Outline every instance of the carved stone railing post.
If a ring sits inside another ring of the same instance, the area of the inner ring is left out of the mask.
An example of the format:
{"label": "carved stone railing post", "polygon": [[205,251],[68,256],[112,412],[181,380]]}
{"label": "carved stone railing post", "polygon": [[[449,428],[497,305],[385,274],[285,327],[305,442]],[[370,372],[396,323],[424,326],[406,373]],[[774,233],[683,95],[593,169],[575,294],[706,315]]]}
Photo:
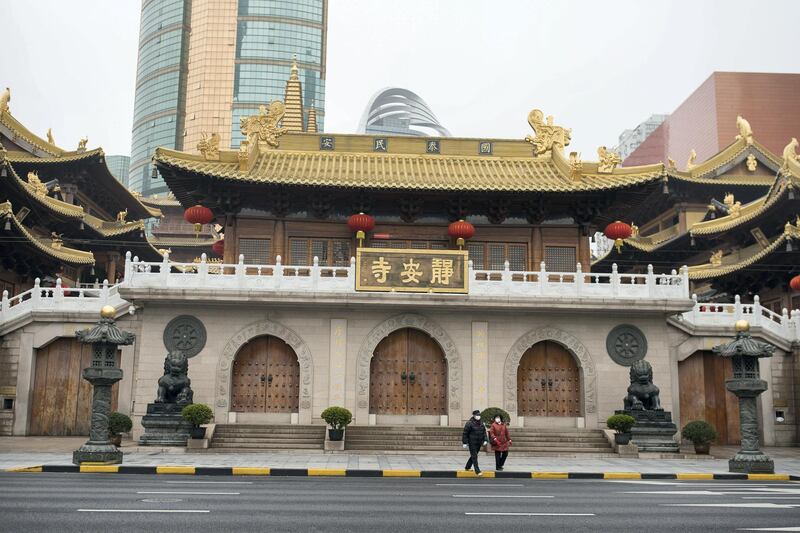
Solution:
{"label": "carved stone railing post", "polygon": [[581,263],[577,263],[576,266],[575,282],[576,292],[576,297],[581,297],[583,293],[584,279]]}
{"label": "carved stone railing post", "polygon": [[546,270],[546,264],[543,260],[540,264],[540,268],[538,277],[539,281],[539,294],[543,296],[546,294],[547,285],[548,281],[548,276]]}
{"label": "carved stone railing post", "polygon": [[617,296],[619,294],[620,286],[620,277],[618,272],[618,268],[616,263],[612,263],[612,270],[610,282],[613,296]]}
{"label": "carved stone railing post", "polygon": [[109,419],[112,401],[111,387],[123,378],[123,370],[117,366],[116,358],[119,345],[131,345],[135,338],[133,333],[120,330],[114,322],[115,309],[109,305],[101,309],[101,319],[93,328],[76,332],[76,337],[79,342],[92,345],[92,355],[91,366],[83,369],[83,377],[93,385],[93,399],[91,409],[90,439],[73,453],[73,463],[78,465],[85,462],[102,462],[116,464],[122,463],[122,452],[111,443],[109,436]]}
{"label": "carved stone railing post", "polygon": [[236,286],[240,289],[244,288],[245,284],[245,274],[244,255],[239,253],[238,261],[234,268],[236,279]]}
{"label": "carved stone railing post", "polygon": [[648,290],[648,296],[651,298],[655,297],[656,289],[656,284],[657,280],[654,272],[652,264],[648,264],[647,268],[646,283]]}
{"label": "carved stone railing post", "polygon": [[310,275],[311,273],[311,282],[312,290],[316,291],[318,288],[320,276],[319,257],[314,255]]}

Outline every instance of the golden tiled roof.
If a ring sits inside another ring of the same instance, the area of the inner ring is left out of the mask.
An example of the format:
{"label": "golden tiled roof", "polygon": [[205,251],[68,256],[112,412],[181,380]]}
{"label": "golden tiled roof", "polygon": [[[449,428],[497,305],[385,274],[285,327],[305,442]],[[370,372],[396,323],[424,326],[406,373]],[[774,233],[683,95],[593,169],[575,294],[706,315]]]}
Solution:
{"label": "golden tiled roof", "polygon": [[196,239],[192,237],[181,238],[179,237],[160,237],[158,238],[151,238],[149,239],[152,245],[157,248],[167,248],[171,246],[190,247],[201,247],[210,248],[217,239],[211,238],[200,238]]}
{"label": "golden tiled roof", "polygon": [[66,151],[50,143],[33,133],[24,126],[7,111],[0,111],[0,124],[4,125],[12,132],[12,136],[22,140],[42,151],[56,157],[64,154]]}
{"label": "golden tiled roof", "polygon": [[[160,164],[225,180],[255,183],[356,188],[439,190],[572,192],[605,190],[628,187],[651,182],[661,179],[661,165],[654,165],[632,169],[617,169],[611,174],[587,173],[573,179],[557,160],[565,158],[555,150],[552,156],[533,157],[532,155],[512,157],[469,155],[430,155],[423,153],[375,153],[366,151],[272,150],[261,153],[250,170],[240,170],[235,152],[220,152],[220,161],[207,161],[200,156],[158,147],[153,160]],[[291,137],[307,136],[318,140],[318,135],[296,134]],[[390,146],[397,140],[393,138],[389,142]],[[424,146],[424,140],[417,140]]]}
{"label": "golden tiled roof", "polygon": [[55,212],[62,216],[78,219],[82,219],[84,215],[84,211],[82,207],[59,200],[43,194],[38,194],[35,190],[33,186],[19,176],[11,165],[7,165],[8,175],[6,179],[13,180],[13,184],[19,189],[24,191],[29,197],[42,206]]}
{"label": "golden tiled roof", "polygon": [[92,215],[86,214],[84,220],[86,224],[105,237],[112,237],[136,231],[144,231],[145,226],[143,220],[132,221],[123,223],[113,222],[106,221]]}
{"label": "golden tiled roof", "polygon": [[10,221],[19,233],[29,242],[40,251],[54,258],[69,264],[78,265],[94,265],[95,262],[94,255],[90,252],[74,249],[63,246],[63,244],[55,246],[52,240],[50,241],[38,237],[29,232],[27,228],[19,222],[13,212],[12,206],[10,202],[0,203],[0,218]]}
{"label": "golden tiled roof", "polygon": [[706,263],[689,267],[689,279],[694,280],[700,280],[717,278],[737,271],[759,262],[762,259],[768,256],[783,245],[789,236],[785,231],[765,248],[761,248],[756,244],[747,249],[740,251],[747,251],[751,252],[742,259],[738,261],[730,263],[725,263],[725,256],[723,256],[721,265],[715,266],[710,263]]}
{"label": "golden tiled roof", "polygon": [[144,205],[151,206],[156,206],[171,207],[180,206],[180,202],[173,197],[163,197],[153,196],[143,197],[143,196],[138,198]]}
{"label": "golden tiled roof", "polygon": [[679,226],[675,225],[648,236],[632,237],[624,240],[624,244],[629,245],[637,249],[648,252],[657,249],[664,243],[680,235]]}
{"label": "golden tiled roof", "polygon": [[[701,183],[708,182],[712,183],[719,182],[716,178],[706,177],[722,167],[735,161],[745,155],[751,153],[757,154],[771,162],[776,169],[780,167],[782,163],[781,159],[773,154],[755,139],[750,145],[743,139],[737,139],[715,155],[685,172],[673,171],[676,175],[689,177]],[[742,182],[741,184],[764,184],[756,181],[759,176],[725,176],[729,180],[735,178]]]}

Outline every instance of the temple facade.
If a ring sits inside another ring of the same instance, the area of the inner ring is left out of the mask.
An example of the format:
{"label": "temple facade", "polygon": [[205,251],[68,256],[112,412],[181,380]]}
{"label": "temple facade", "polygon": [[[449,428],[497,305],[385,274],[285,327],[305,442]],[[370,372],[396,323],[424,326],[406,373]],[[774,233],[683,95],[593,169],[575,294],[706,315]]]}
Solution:
{"label": "temple facade", "polygon": [[[652,366],[662,405],[680,425],[701,417],[713,422],[723,443],[738,441],[738,420],[723,391],[727,368],[706,361],[705,351],[732,336],[735,319],[750,318],[753,334],[775,344],[779,354],[761,367],[773,393],[761,397],[764,442],[787,445],[797,442],[795,382],[798,315],[769,314],[756,303],[717,303],[724,312],[712,312],[692,297],[694,269],[662,264],[614,264],[606,257],[592,263],[588,236],[615,220],[639,221],[641,229],[612,253],[633,253],[637,242],[664,230],[649,219],[682,203],[705,203],[735,185],[707,173],[678,171],[673,163],[621,168],[618,156],[601,147],[594,162],[567,151],[572,133],[536,108],[528,115],[528,136],[516,140],[342,135],[287,130],[282,123],[286,107],[277,100],[241,122],[244,140],[237,151],[202,145],[195,154],[159,148],[153,160],[181,209],[208,209],[221,234],[222,261],[177,259],[167,252],[153,259],[132,252],[125,257],[122,281],[108,289],[125,328],[136,333],[136,342],[120,353],[125,376],[118,386],[118,409],[133,415],[135,438],[142,434],[141,419],[153,397],[167,351],[185,352],[195,400],[213,406],[216,424],[278,424],[321,425],[320,412],[337,404],[352,410],[356,426],[460,426],[473,410],[496,406],[508,410],[516,427],[602,430],[607,417],[622,407],[632,363],[645,358]],[[27,326],[6,329],[8,352],[17,356],[16,399],[10,433],[55,434],[54,422],[42,419],[39,394],[40,367],[54,342],[71,342],[74,318],[45,330],[36,321],[40,298],[1,310],[29,317]],[[735,159],[754,150],[764,170],[735,192],[744,201],[755,201],[776,187],[773,169],[781,160],[752,142]],[[691,364],[708,372],[703,380],[683,378]],[[51,306],[66,305],[64,295],[56,290]],[[704,219],[703,213],[684,217],[684,225]]]}

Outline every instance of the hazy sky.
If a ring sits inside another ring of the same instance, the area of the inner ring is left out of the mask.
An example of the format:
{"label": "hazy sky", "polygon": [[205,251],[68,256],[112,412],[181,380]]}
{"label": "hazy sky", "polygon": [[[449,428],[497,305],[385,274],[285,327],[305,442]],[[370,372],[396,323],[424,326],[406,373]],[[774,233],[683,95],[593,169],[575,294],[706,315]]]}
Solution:
{"label": "hazy sky", "polygon": [[[715,70],[800,72],[797,25],[800,20],[800,0],[641,1],[377,0],[330,0],[326,113],[326,131],[352,133],[371,94],[384,86],[401,86],[415,91],[427,101],[442,123],[456,136],[522,138],[530,132],[525,116],[535,106],[554,116],[557,124],[573,128],[573,148],[592,157],[598,144],[614,145],[621,130],[633,127],[653,113],[671,112]],[[73,149],[82,135],[89,135],[89,146],[103,146],[108,154],[129,154],[133,106],[140,0],[0,0],[3,17],[3,52],[0,56],[0,87],[11,86],[13,114],[41,136],[52,126],[57,144]]]}

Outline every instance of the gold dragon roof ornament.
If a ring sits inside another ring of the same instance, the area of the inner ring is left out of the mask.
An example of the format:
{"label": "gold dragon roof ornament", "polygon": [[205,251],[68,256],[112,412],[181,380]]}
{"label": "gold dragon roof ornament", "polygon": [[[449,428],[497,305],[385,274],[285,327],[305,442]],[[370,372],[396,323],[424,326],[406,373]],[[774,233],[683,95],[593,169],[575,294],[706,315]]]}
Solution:
{"label": "gold dragon roof ornament", "polygon": [[533,145],[535,155],[541,155],[551,151],[555,147],[562,149],[570,144],[571,136],[571,129],[566,128],[554,125],[552,116],[547,116],[546,121],[543,112],[538,109],[533,109],[528,115],[528,123],[534,131],[534,136],[527,135],[525,140]]}
{"label": "gold dragon roof ornament", "polygon": [[689,171],[696,167],[696,162],[697,154],[695,150],[696,149],[691,149],[686,165],[687,171]]}
{"label": "gold dragon roof ornament", "polygon": [[606,146],[600,146],[597,150],[599,160],[597,169],[598,173],[610,174],[622,161],[621,157],[616,153],[607,149]]}
{"label": "gold dragon roof ornament", "polygon": [[27,176],[29,185],[37,195],[42,196],[46,196],[48,193],[48,187],[39,179],[37,171],[30,171]]}
{"label": "gold dragon roof ornament", "polygon": [[259,106],[259,114],[240,118],[240,130],[250,143],[257,141],[259,145],[265,148],[277,148],[279,145],[279,137],[288,131],[286,128],[278,126],[282,119],[285,113],[285,104],[279,100],[275,100],[269,104],[269,110],[263,105]]}
{"label": "gold dragon roof ornament", "polygon": [[737,140],[744,140],[748,146],[749,145],[753,144],[753,132],[749,122],[740,115],[737,115],[736,123],[738,131],[738,135],[736,137]]}
{"label": "gold dragon roof ornament", "polygon": [[782,169],[788,170],[790,161],[798,161],[799,157],[796,151],[799,143],[797,138],[792,138],[789,144],[787,144],[783,151],[783,162]]}
{"label": "gold dragon roof ornament", "polygon": [[197,147],[198,151],[202,154],[205,160],[210,161],[219,161],[219,153],[220,135],[215,132],[208,135],[206,132],[201,133],[202,139],[198,142]]}
{"label": "gold dragon roof ornament", "polygon": [[10,88],[6,87],[4,91],[0,95],[0,113],[7,112],[9,111],[9,102],[11,98]]}

